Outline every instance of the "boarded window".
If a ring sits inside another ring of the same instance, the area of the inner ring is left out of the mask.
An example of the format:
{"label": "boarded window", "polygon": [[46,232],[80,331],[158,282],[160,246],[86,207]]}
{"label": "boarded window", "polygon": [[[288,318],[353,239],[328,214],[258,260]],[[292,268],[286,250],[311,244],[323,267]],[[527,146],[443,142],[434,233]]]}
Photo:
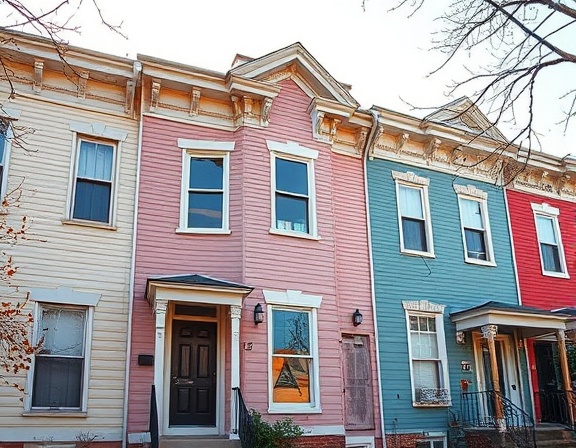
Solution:
{"label": "boarded window", "polygon": [[342,340],[343,360],[343,370],[345,405],[345,428],[350,430],[373,429],[374,427],[372,373],[368,337],[362,336],[344,335]]}

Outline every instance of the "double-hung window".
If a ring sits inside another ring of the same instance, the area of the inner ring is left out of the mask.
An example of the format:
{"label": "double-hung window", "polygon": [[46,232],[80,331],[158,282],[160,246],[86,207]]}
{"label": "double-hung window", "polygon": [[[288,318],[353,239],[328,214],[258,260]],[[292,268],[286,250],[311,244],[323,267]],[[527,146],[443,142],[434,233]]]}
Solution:
{"label": "double-hung window", "polygon": [[112,207],[115,167],[116,146],[112,143],[97,141],[86,138],[79,138],[72,210],[72,219],[91,221],[107,224],[111,224],[112,218]]}
{"label": "double-hung window", "polygon": [[128,133],[121,129],[113,128],[102,123],[70,122],[70,129],[73,133],[73,152],[74,156],[71,167],[70,193],[67,206],[66,222],[73,222],[92,225],[111,227],[115,225],[116,202],[119,167],[122,142],[126,140]]}
{"label": "double-hung window", "polygon": [[[268,306],[269,366],[269,412],[276,413],[307,413],[320,412],[319,393],[318,349],[317,342],[317,308],[320,304],[320,298],[316,296],[306,296],[297,291],[276,292],[272,291],[263,291]],[[294,293],[299,296],[294,301]]]}
{"label": "double-hung window", "polygon": [[406,313],[412,390],[413,394],[413,402],[415,406],[444,406],[450,403],[448,379],[447,354],[444,334],[443,315],[444,306],[433,304],[427,301],[412,302],[404,300],[403,305]]}
{"label": "double-hung window", "polygon": [[538,242],[542,267],[542,271],[544,275],[564,277],[568,276],[558,220],[559,212],[558,208],[552,207],[547,204],[532,204],[532,208],[534,212],[536,225]]}
{"label": "double-hung window", "polygon": [[230,233],[229,226],[229,153],[234,149],[234,142],[222,142],[179,139],[178,144],[183,151],[183,170],[180,219],[179,232],[200,233]]}
{"label": "double-hung window", "polygon": [[429,179],[420,177],[411,172],[403,173],[393,171],[392,174],[396,182],[396,188],[401,252],[409,254],[430,256],[434,255],[432,232],[428,198],[428,191]]}
{"label": "double-hung window", "polygon": [[283,143],[267,141],[271,156],[272,207],[272,218],[271,233],[281,233],[296,236],[308,236],[317,237],[314,174],[313,160],[317,158],[319,152],[301,146],[293,142]]}
{"label": "double-hung window", "polygon": [[38,338],[42,338],[41,348],[39,353],[35,355],[33,370],[33,382],[31,402],[32,409],[64,410],[83,410],[84,377],[86,356],[86,335],[88,311],[87,307],[72,307],[40,304],[36,324]]}
{"label": "double-hung window", "polygon": [[465,262],[488,265],[494,265],[494,257],[488,216],[487,203],[487,194],[473,186],[468,186],[454,185],[454,188],[458,195],[458,199],[460,212],[461,228],[463,240],[465,258]]}

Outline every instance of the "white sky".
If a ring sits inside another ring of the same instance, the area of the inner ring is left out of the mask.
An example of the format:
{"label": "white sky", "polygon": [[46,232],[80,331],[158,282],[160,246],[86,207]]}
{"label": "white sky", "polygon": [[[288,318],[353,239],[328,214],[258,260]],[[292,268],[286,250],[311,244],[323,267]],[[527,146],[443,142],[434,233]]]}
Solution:
{"label": "white sky", "polygon": [[[421,117],[427,114],[429,110],[412,110],[402,99],[419,107],[436,107],[455,99],[445,96],[447,85],[454,79],[462,79],[461,63],[470,64],[463,56],[459,62],[431,77],[426,76],[443,61],[443,54],[429,50],[433,32],[441,28],[441,23],[434,20],[438,10],[450,0],[432,0],[414,17],[407,19],[408,9],[392,12],[387,11],[397,0],[367,0],[365,12],[359,0],[175,0],[97,0],[106,18],[112,23],[123,22],[122,29],[128,41],[102,27],[91,4],[85,3],[75,21],[82,25],[81,34],[69,34],[70,44],[122,56],[135,57],[137,53],[145,54],[226,73],[236,53],[256,58],[298,41],[340,82],[352,84],[352,94],[364,108],[375,105]],[[576,119],[569,134],[563,136],[563,126],[555,124],[562,119],[556,99],[563,93],[558,88],[564,80],[575,79],[576,71],[563,74],[564,79],[552,78],[546,81],[546,94],[542,96],[541,108],[546,108],[537,127],[543,135],[544,151],[563,156],[571,152],[576,155]],[[511,138],[513,131],[500,124],[500,129]],[[467,93],[461,90],[456,98]]]}

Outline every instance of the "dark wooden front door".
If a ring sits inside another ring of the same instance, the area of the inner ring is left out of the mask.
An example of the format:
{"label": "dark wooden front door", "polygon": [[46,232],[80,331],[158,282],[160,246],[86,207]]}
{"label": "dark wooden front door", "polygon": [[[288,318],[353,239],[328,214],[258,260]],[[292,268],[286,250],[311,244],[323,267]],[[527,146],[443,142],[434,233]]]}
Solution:
{"label": "dark wooden front door", "polygon": [[216,422],[216,338],[217,327],[216,323],[208,322],[179,321],[174,320],[172,331],[172,351],[170,401],[170,426],[214,426]]}

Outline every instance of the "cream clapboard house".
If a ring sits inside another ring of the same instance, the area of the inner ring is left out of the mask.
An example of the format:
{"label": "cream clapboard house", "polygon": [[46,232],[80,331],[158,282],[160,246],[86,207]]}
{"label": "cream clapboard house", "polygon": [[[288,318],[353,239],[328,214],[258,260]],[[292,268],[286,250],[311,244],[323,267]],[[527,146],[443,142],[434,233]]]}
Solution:
{"label": "cream clapboard house", "polygon": [[1,248],[14,255],[13,262],[19,269],[12,282],[20,289],[8,297],[5,285],[2,299],[20,300],[30,293],[29,308],[35,316],[35,338],[44,335],[43,347],[27,373],[9,379],[25,386],[24,395],[13,387],[0,386],[0,447],[14,442],[32,447],[45,442],[72,443],[79,439],[92,438],[109,446],[121,446],[124,432],[127,340],[129,327],[131,264],[138,147],[137,93],[139,65],[129,60],[70,47],[59,55],[49,40],[24,34],[1,31],[1,59],[6,68],[0,76],[1,124],[12,124],[0,140],[2,153],[2,193],[15,191],[14,196],[21,196],[17,204],[1,210],[8,223],[18,224],[25,215],[29,224],[28,237],[15,246]]}

